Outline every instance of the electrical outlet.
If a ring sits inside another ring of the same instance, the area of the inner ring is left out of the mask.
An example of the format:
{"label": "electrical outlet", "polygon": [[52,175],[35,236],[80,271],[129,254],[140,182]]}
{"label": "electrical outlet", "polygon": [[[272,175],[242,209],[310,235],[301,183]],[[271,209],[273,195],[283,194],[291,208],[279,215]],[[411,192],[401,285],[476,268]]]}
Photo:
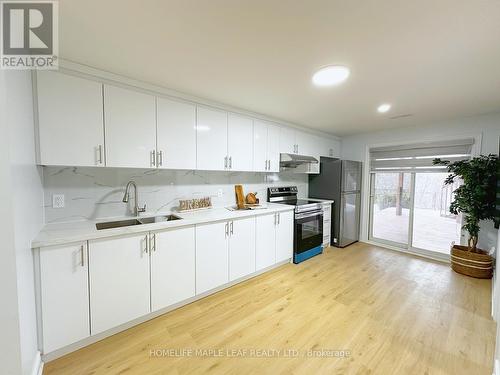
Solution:
{"label": "electrical outlet", "polygon": [[52,201],[52,207],[55,208],[64,208],[65,204],[65,198],[64,194],[53,194]]}
{"label": "electrical outlet", "polygon": [[217,192],[217,197],[221,198],[223,195],[223,191],[222,189],[218,189]]}

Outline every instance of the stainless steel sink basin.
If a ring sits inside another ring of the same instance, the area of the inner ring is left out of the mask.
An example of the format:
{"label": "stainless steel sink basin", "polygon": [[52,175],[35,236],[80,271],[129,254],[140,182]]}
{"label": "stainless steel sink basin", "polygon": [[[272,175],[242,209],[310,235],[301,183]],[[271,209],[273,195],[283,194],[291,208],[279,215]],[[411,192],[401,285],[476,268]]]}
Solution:
{"label": "stainless steel sink basin", "polygon": [[109,229],[139,225],[163,222],[176,220],[180,220],[181,218],[177,216],[173,215],[163,215],[161,216],[151,217],[147,217],[143,218],[122,220],[98,223],[96,225],[96,229],[99,230]]}
{"label": "stainless steel sink basin", "polygon": [[162,222],[169,221],[178,220],[182,219],[180,217],[173,215],[162,215],[164,216],[148,217],[144,218],[140,218],[138,219],[142,224],[146,224]]}
{"label": "stainless steel sink basin", "polygon": [[97,230],[109,229],[123,227],[138,225],[142,224],[139,220],[135,219],[127,219],[129,220],[124,220],[107,222],[97,223],[96,226]]}

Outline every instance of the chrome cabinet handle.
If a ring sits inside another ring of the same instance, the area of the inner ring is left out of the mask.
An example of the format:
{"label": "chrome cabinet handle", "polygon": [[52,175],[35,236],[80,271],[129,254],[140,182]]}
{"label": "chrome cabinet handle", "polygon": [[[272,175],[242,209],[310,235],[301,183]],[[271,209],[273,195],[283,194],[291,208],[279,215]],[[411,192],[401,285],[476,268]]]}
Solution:
{"label": "chrome cabinet handle", "polygon": [[271,160],[268,160],[268,165],[269,165],[268,169],[270,172],[271,168]]}
{"label": "chrome cabinet handle", "polygon": [[151,151],[151,156],[150,160],[151,162],[151,166],[153,166],[153,168],[156,164],[156,151],[154,150]]}
{"label": "chrome cabinet handle", "polygon": [[148,235],[146,235],[144,240],[145,242],[144,252],[147,253],[148,253]]}
{"label": "chrome cabinet handle", "polygon": [[103,164],[102,146],[103,145],[98,145],[98,158],[97,163],[101,165]]}
{"label": "chrome cabinet handle", "polygon": [[163,151],[159,151],[157,154],[157,166],[159,167],[163,165]]}
{"label": "chrome cabinet handle", "polygon": [[233,227],[233,223],[235,222],[231,221],[230,226],[230,234],[233,235],[234,234],[233,230],[234,228]]}
{"label": "chrome cabinet handle", "polygon": [[278,224],[277,223],[277,215],[275,212],[274,217],[274,225]]}
{"label": "chrome cabinet handle", "polygon": [[84,247],[83,243],[80,247],[81,261],[81,266],[83,267],[85,266],[84,261]]}
{"label": "chrome cabinet handle", "polygon": [[279,226],[280,222],[280,213],[277,213],[277,217],[278,221],[277,223]]}
{"label": "chrome cabinet handle", "polygon": [[225,228],[225,237],[227,238],[229,235],[229,226],[227,222],[226,221]]}
{"label": "chrome cabinet handle", "polygon": [[149,238],[150,242],[151,251],[156,252],[156,235],[155,233],[151,233]]}
{"label": "chrome cabinet handle", "polygon": [[228,158],[229,157],[225,156],[224,161],[224,169],[227,169],[228,165]]}
{"label": "chrome cabinet handle", "polygon": [[232,169],[232,158],[230,155],[229,160],[229,169]]}

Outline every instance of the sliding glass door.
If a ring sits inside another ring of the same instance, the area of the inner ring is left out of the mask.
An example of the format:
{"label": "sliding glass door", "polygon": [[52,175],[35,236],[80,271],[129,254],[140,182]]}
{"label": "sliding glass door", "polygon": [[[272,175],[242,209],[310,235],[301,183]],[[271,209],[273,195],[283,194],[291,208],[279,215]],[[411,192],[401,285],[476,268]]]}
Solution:
{"label": "sliding glass door", "polygon": [[412,238],[412,247],[432,251],[448,254],[451,242],[460,243],[461,227],[461,217],[454,215],[449,212],[449,205],[453,198],[453,191],[459,186],[445,186],[444,183],[447,173],[415,173],[413,229]]}
{"label": "sliding glass door", "polygon": [[410,199],[411,173],[373,173],[372,177],[371,212],[371,237],[380,241],[389,243],[398,246],[402,246],[407,247],[409,238]]}
{"label": "sliding glass door", "polygon": [[473,154],[473,146],[476,141],[472,138],[430,141],[400,145],[374,147],[369,149],[370,193],[370,214],[369,237],[372,241],[384,243],[429,255],[443,257],[449,253],[451,242],[460,243],[462,218],[449,213],[449,208],[454,192],[458,186],[444,185],[447,175],[446,166],[433,164],[436,158],[452,162],[469,159]]}
{"label": "sliding glass door", "polygon": [[370,232],[370,239],[374,241],[417,251],[441,253],[448,254],[451,242],[460,243],[461,227],[461,217],[449,213],[449,206],[453,196],[453,192],[458,186],[446,186],[444,183],[447,173],[420,172],[382,172],[380,173],[371,173]]}

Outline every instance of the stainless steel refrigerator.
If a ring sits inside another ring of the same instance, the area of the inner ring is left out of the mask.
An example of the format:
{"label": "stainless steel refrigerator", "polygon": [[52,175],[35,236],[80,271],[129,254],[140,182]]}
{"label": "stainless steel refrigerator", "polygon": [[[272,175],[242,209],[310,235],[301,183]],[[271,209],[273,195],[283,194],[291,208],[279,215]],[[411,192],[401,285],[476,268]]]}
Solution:
{"label": "stainless steel refrigerator", "polygon": [[333,200],[331,231],[331,243],[335,246],[340,247],[344,247],[359,240],[360,224],[362,163],[357,161],[341,160],[332,158],[320,157],[320,175],[309,175],[309,198],[316,198]]}

